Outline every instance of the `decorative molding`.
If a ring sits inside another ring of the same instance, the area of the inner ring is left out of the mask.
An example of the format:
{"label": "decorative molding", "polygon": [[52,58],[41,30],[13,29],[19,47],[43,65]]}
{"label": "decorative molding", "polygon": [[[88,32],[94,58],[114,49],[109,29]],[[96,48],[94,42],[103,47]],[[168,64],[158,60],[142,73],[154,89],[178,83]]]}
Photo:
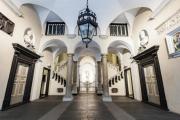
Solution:
{"label": "decorative molding", "polygon": [[158,5],[157,9],[154,10],[156,11],[154,11],[152,16],[151,16],[149,20],[153,20],[158,14],[159,16],[159,13],[172,1],[170,0],[163,0],[159,6]]}
{"label": "decorative molding", "polygon": [[166,20],[160,25],[156,28],[156,31],[159,33],[157,34],[161,34],[170,30],[173,28],[178,26],[179,24],[180,26],[180,8],[178,11]]}
{"label": "decorative molding", "polygon": [[67,36],[69,39],[73,39],[76,38],[76,34],[67,34]]}
{"label": "decorative molding", "polygon": [[138,63],[140,59],[141,60],[148,56],[153,55],[151,54],[156,54],[159,49],[159,46],[154,46],[144,51],[136,56],[133,57],[133,59],[137,61]]}
{"label": "decorative molding", "polygon": [[19,52],[22,54],[26,55],[26,56],[31,58],[35,60],[36,61],[42,56],[39,56],[39,55],[24,47],[17,43],[13,43],[13,48],[16,50],[14,51],[18,53]]}
{"label": "decorative molding", "polygon": [[19,10],[13,2],[9,0],[3,0],[3,1],[15,14],[20,17],[23,17],[22,11],[21,13]]}
{"label": "decorative molding", "polygon": [[104,39],[108,39],[108,35],[99,35],[99,38]]}

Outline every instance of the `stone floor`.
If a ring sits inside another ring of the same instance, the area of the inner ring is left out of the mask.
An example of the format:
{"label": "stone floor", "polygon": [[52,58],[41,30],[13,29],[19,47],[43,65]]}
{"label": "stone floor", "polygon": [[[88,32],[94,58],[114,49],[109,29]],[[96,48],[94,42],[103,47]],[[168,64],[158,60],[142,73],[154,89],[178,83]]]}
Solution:
{"label": "stone floor", "polygon": [[100,97],[94,94],[80,94],[82,95],[75,96],[74,99],[73,103],[68,107],[66,111],[62,114],[58,120],[115,120],[115,119],[112,115],[108,110],[102,101]]}
{"label": "stone floor", "polygon": [[50,97],[32,102],[21,106],[10,109],[6,111],[0,111],[0,120],[180,120],[180,115],[176,114],[166,111],[160,109],[147,104],[142,103],[135,100],[124,97],[113,97],[113,102],[111,103],[106,103],[102,102],[101,97],[94,94],[80,94],[82,95],[75,96],[73,102],[62,102],[62,97]]}
{"label": "stone floor", "polygon": [[26,104],[13,108],[9,109],[5,111],[0,111],[0,120],[38,120],[40,118],[49,111],[60,103],[61,100],[62,102],[62,98],[60,98],[62,97],[53,96],[43,99],[37,100],[33,102]]}
{"label": "stone floor", "polygon": [[127,113],[132,116],[137,120],[180,120],[180,115],[172,113],[173,112],[166,111],[156,107],[140,102],[137,101],[129,98],[123,97],[113,97],[113,103],[115,103],[118,107],[122,109]]}

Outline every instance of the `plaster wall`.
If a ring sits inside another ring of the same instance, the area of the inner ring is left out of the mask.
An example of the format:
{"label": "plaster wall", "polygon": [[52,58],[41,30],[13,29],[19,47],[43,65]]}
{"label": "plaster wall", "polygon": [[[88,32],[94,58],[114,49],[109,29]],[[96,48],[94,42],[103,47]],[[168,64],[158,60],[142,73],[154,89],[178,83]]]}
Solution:
{"label": "plaster wall", "polygon": [[[121,79],[121,81],[117,80],[119,81],[110,87],[109,88],[109,94],[112,96],[125,96],[126,95],[125,88],[125,83],[124,79]],[[118,90],[118,92],[117,93],[113,93],[112,90],[112,88],[117,88]]]}

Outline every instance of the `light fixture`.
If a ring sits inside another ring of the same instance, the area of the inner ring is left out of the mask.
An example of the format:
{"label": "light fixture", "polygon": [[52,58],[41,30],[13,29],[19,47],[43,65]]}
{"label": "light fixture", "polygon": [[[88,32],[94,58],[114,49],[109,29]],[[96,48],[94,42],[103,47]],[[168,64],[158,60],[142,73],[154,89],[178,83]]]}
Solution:
{"label": "light fixture", "polygon": [[88,0],[87,1],[87,7],[85,9],[81,10],[79,14],[77,23],[78,25],[79,32],[81,36],[82,40],[82,42],[86,44],[86,48],[87,48],[89,43],[91,42],[94,35],[96,31],[96,29],[98,25],[96,21],[97,17],[96,19],[96,14],[91,10],[89,9],[88,4]]}

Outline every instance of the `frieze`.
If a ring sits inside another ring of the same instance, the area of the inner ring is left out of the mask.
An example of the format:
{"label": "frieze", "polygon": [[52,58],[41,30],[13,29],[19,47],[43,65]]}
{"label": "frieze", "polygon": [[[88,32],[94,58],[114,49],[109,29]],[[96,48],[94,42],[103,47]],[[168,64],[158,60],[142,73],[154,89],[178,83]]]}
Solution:
{"label": "frieze", "polygon": [[180,8],[176,13],[169,18],[164,22],[156,28],[156,29],[159,35],[160,34],[161,34],[168,31],[177,26],[180,24]]}
{"label": "frieze", "polygon": [[0,30],[1,30],[8,34],[12,36],[14,29],[15,24],[10,20],[6,17],[0,12]]}

